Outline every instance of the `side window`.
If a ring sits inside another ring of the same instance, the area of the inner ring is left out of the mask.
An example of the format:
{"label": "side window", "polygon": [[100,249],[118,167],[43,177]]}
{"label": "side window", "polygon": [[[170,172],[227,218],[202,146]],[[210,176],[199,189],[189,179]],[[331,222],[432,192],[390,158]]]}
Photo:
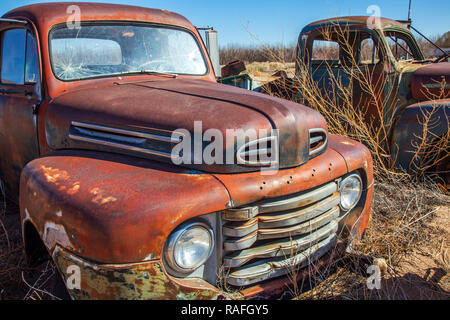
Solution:
{"label": "side window", "polygon": [[37,46],[36,40],[34,36],[29,32],[27,32],[26,51],[25,79],[25,84],[33,84],[39,82],[39,64]]}
{"label": "side window", "polygon": [[334,41],[322,40],[314,40],[312,48],[312,64],[319,64],[323,62],[330,64],[336,64],[340,61],[339,52],[339,46],[338,42]]}
{"label": "side window", "polygon": [[6,84],[24,84],[25,59],[26,49],[26,29],[11,29],[3,32],[2,43],[2,54],[1,77],[1,83]]}
{"label": "side window", "polygon": [[20,85],[27,84],[32,84],[37,82],[39,78],[39,67],[36,40],[30,32],[24,29],[11,29],[3,32],[1,51],[2,55],[1,72],[1,83],[6,84],[16,84]]}
{"label": "side window", "polygon": [[397,61],[406,60],[414,58],[414,56],[413,52],[410,47],[401,34],[398,34],[394,32],[387,32],[386,35],[386,39],[393,55]]}
{"label": "side window", "polygon": [[371,64],[377,64],[380,60],[378,51],[375,43],[371,37],[370,37],[361,41],[360,48],[360,56],[359,63],[364,65]]}

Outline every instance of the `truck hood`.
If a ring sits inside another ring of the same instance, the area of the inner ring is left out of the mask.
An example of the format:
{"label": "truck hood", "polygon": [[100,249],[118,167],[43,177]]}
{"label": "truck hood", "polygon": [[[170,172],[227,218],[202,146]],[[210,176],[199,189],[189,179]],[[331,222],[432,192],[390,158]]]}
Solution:
{"label": "truck hood", "polygon": [[412,94],[413,98],[419,101],[422,101],[434,99],[443,99],[450,96],[450,62],[442,62],[440,63],[430,64],[420,67],[413,73],[411,85]]}
{"label": "truck hood", "polygon": [[[241,146],[233,140],[226,139],[227,130],[265,130],[278,129],[279,149],[279,168],[285,168],[299,166],[310,159],[310,129],[321,129],[325,134],[324,144],[326,141],[326,122],[320,114],[305,106],[266,95],[202,80],[168,79],[159,79],[140,82],[118,82],[110,86],[83,89],[65,94],[55,98],[49,103],[46,114],[45,125],[47,144],[52,150],[65,149],[86,149],[128,154],[160,161],[171,162],[170,154],[174,146],[182,139],[205,133],[209,129],[216,129],[212,133],[221,133],[224,138],[221,144],[224,158],[229,151],[235,156]],[[193,159],[191,163],[180,165],[204,171],[224,173],[256,171],[258,166],[239,163],[221,164],[226,162],[225,157],[223,162],[206,165],[204,162],[199,163]],[[210,142],[206,138],[201,147],[204,149]],[[201,154],[192,143],[193,154]],[[173,134],[178,129],[183,129],[182,134]]]}

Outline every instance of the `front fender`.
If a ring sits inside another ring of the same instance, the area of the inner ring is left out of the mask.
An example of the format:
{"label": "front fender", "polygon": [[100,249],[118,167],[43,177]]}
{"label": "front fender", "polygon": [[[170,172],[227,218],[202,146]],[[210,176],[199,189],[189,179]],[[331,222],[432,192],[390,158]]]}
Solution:
{"label": "front fender", "polygon": [[[394,164],[398,167],[403,169],[408,172],[413,173],[419,164],[420,158],[420,153],[416,153],[421,145],[420,151],[424,152],[431,142],[435,139],[443,136],[447,134],[449,129],[450,105],[450,99],[439,100],[422,102],[411,105],[405,108],[399,117],[393,130],[391,142],[391,157]],[[424,127],[427,133],[424,137]]]}
{"label": "front fender", "polygon": [[181,223],[194,217],[225,209],[230,199],[225,187],[211,175],[144,160],[111,154],[83,151],[64,151],[34,160],[25,167],[21,175],[20,194],[20,207],[22,224],[29,223],[33,224],[50,253],[58,245],[80,256],[101,263],[132,263],[160,258],[166,238]]}

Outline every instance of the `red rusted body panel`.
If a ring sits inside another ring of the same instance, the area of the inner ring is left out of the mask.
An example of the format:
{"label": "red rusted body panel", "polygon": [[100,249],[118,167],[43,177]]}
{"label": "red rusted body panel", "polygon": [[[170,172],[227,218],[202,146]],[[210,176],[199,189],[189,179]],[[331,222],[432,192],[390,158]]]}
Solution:
{"label": "red rusted body panel", "polygon": [[78,151],[54,154],[32,161],[23,171],[21,185],[21,206],[22,219],[26,219],[27,211],[33,224],[44,239],[45,228],[48,222],[64,226],[67,237],[66,248],[74,253],[101,263],[130,263],[142,261],[160,256],[166,238],[174,228],[189,218],[225,209],[229,199],[227,192],[221,183],[209,174],[191,173],[185,169],[111,154]]}
{"label": "red rusted body panel", "polygon": [[[47,108],[45,125],[48,133],[45,137],[51,148],[56,149],[63,147],[76,148],[89,148],[88,145],[81,145],[67,138],[72,120],[91,123],[112,125],[120,128],[143,131],[153,128],[170,131],[183,128],[194,134],[194,122],[202,120],[202,131],[212,128],[219,130],[224,138],[228,129],[246,129],[256,128],[270,132],[271,128],[279,130],[280,160],[280,168],[297,166],[308,160],[308,142],[308,128],[327,128],[324,118],[317,112],[299,104],[241,89],[200,80],[164,79],[157,80],[134,83],[120,81],[113,85],[74,91],[55,98]],[[209,165],[198,168],[210,172],[230,172],[256,170],[239,166]],[[235,141],[224,140],[224,153],[229,150],[233,151]]]}
{"label": "red rusted body panel", "polygon": [[[138,263],[140,272],[149,272],[153,267],[140,261],[153,261],[159,265],[158,274],[167,284],[161,293],[155,292],[153,296],[139,295],[140,298],[174,299],[171,287],[189,287],[177,293],[193,290],[197,295],[217,298],[227,293],[212,290],[208,283],[201,279],[196,290],[191,289],[192,280],[174,278],[167,274],[160,260],[165,240],[172,230],[185,220],[205,214],[226,209],[228,201],[232,200],[235,205],[245,204],[268,197],[290,194],[334,179],[351,171],[360,170],[366,178],[367,196],[363,206],[343,221],[357,241],[367,226],[372,199],[373,185],[372,164],[370,154],[366,148],[348,139],[331,136],[329,150],[301,167],[283,170],[277,174],[263,178],[259,173],[232,175],[218,174],[214,175],[191,172],[169,166],[117,155],[107,155],[95,152],[60,152],[31,162],[22,173],[21,194],[21,213],[23,221],[34,223],[51,253],[57,245],[62,245],[75,254],[95,262],[98,269],[128,270],[132,279],[135,272],[123,264]],[[290,280],[285,278],[280,278],[247,288],[240,293],[247,298],[277,296],[285,289]],[[84,294],[91,298],[114,298],[105,291],[104,295],[99,294],[87,276]],[[46,228],[55,226],[62,232],[51,236]],[[331,257],[325,257],[316,264],[317,268],[327,264]],[[298,281],[308,276],[311,270],[299,272]],[[117,286],[117,280],[105,285]],[[151,194],[152,202],[147,200]]]}

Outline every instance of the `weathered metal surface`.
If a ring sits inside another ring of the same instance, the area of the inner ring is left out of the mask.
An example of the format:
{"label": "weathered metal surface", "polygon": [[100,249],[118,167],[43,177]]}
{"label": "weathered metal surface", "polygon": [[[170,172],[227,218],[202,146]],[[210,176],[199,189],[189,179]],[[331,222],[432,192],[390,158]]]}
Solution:
{"label": "weathered metal surface", "polygon": [[[194,34],[198,40],[202,38],[197,30],[187,19],[180,15],[166,10],[160,10],[134,6],[104,4],[100,3],[79,3],[75,4],[80,8],[82,21],[126,21],[147,22],[163,24],[185,28]],[[67,13],[69,3],[42,3],[21,7],[13,10],[2,16],[5,18],[17,18],[22,17],[28,19],[36,26],[39,31],[39,40],[41,48],[42,57],[50,57],[49,50],[48,35],[49,31],[54,25],[66,23],[69,16]],[[62,82],[54,78],[49,59],[43,59],[43,70],[45,77],[46,86],[44,88],[46,95],[51,98],[55,97],[61,94],[78,88],[112,84],[117,81],[119,77],[107,79],[97,79],[68,82]],[[209,57],[205,53],[209,71],[202,79],[215,82],[215,77]],[[143,75],[145,76],[125,76],[120,78],[129,80],[141,80],[147,78],[156,78],[153,76]],[[203,52],[207,51],[202,41],[199,41]],[[184,76],[180,75],[179,78],[191,78],[191,76]]]}
{"label": "weathered metal surface", "polygon": [[225,209],[230,199],[224,186],[210,175],[198,172],[190,172],[179,168],[113,154],[77,151],[78,152],[62,152],[35,160],[28,164],[22,173],[20,203],[22,220],[29,216],[50,251],[54,242],[46,237],[48,223],[64,227],[64,240],[64,247],[76,254],[100,263],[132,263],[160,257],[166,238],[180,223],[197,216]]}
{"label": "weathered metal surface", "polygon": [[423,66],[413,73],[411,85],[411,90],[413,98],[419,101],[441,98],[450,98],[450,62],[442,62],[439,63]]}
{"label": "weathered metal surface", "polygon": [[[271,219],[269,215],[262,218],[261,214],[263,213],[278,212],[284,210],[298,209],[299,208],[315,202],[333,194],[333,193],[337,191],[337,183],[332,182],[315,190],[305,193],[290,195],[286,196],[282,199],[275,200],[275,199],[266,200],[248,207],[242,209],[248,209],[253,214],[249,217],[241,216],[239,208],[226,210],[223,213],[223,219],[227,221],[246,221],[257,216],[263,222],[285,220],[283,219]],[[296,212],[292,212],[290,216],[297,216]]]}
{"label": "weathered metal surface", "polygon": [[[32,43],[27,50],[34,50],[38,71],[34,84],[13,85],[5,83],[0,85],[0,179],[2,179],[8,196],[16,202],[18,199],[20,173],[24,165],[31,160],[39,156],[39,149],[37,135],[37,117],[34,111],[39,104],[42,98],[41,90],[42,74],[40,63],[40,57],[39,44],[36,46]],[[24,29],[29,33],[28,40],[35,38],[38,33],[36,29],[33,25],[11,21],[11,24],[0,20],[0,32],[5,30],[14,26]]]}
{"label": "weathered metal surface", "polygon": [[[350,27],[367,27],[367,22],[370,17],[366,16],[351,16],[349,17],[343,17],[329,18],[313,22],[304,27],[301,33],[306,34],[316,30],[320,28],[324,28],[343,27],[349,26]],[[406,29],[403,24],[395,20],[390,19],[381,17],[377,21],[383,30],[385,28],[397,27],[402,29]]]}
{"label": "weathered metal surface", "polygon": [[332,248],[336,243],[336,236],[333,235],[313,245],[312,245],[302,252],[277,262],[272,261],[266,262],[268,263],[261,262],[247,266],[231,272],[227,277],[227,282],[232,285],[237,286],[245,286],[266,280],[270,278],[282,276],[292,272],[293,268],[302,268],[318,259],[332,249]]}
{"label": "weathered metal surface", "polygon": [[224,241],[224,247],[225,251],[230,251],[246,249],[253,245],[258,240],[262,240],[282,238],[287,238],[291,236],[304,235],[312,232],[329,223],[334,219],[339,218],[339,209],[336,207],[329,210],[323,214],[304,223],[301,223],[293,226],[282,228],[275,228],[269,229],[263,228],[259,228],[253,232],[241,238],[232,238]]}
{"label": "weathered metal surface", "polygon": [[235,60],[222,67],[221,72],[221,76],[225,78],[226,77],[237,75],[243,71],[247,70],[246,69],[244,62],[239,60]]}
{"label": "weathered metal surface", "polygon": [[78,257],[67,251],[57,246],[53,254],[53,257],[57,265],[59,271],[66,283],[73,281],[69,278],[72,274],[67,272],[69,266],[78,266],[80,271],[80,289],[75,288],[67,290],[73,299],[82,300],[88,299],[115,300],[121,299],[136,300],[208,300],[222,298],[227,294],[222,294],[218,289],[201,279],[175,280],[165,272],[161,262],[157,260],[136,264],[106,265],[96,264]]}
{"label": "weathered metal surface", "polygon": [[246,299],[253,299],[258,300],[262,299],[285,298],[292,298],[296,287],[296,283],[300,285],[308,278],[315,274],[328,265],[332,263],[344,252],[339,244],[334,251],[332,250],[317,260],[311,265],[302,269],[297,269],[297,272],[291,273],[290,277],[281,277],[265,281],[245,288],[239,291]]}
{"label": "weathered metal surface", "polygon": [[[425,160],[420,158],[420,153],[427,153],[431,144],[438,139],[445,136],[450,129],[450,99],[441,99],[443,100],[427,101],[418,103],[409,106],[403,110],[393,131],[391,148],[392,156],[404,170],[413,170],[420,167],[420,161]],[[446,146],[442,146],[440,152],[442,152],[442,158],[450,152],[450,141]],[[448,158],[444,160],[444,165],[450,161]],[[427,156],[440,156],[435,154]],[[423,145],[422,149],[418,148]]]}
{"label": "weathered metal surface", "polygon": [[[353,34],[370,34],[377,44],[377,48],[381,61],[371,66],[367,66],[367,70],[362,66],[358,67],[367,75],[374,87],[375,98],[367,93],[363,85],[358,84],[359,81],[353,81],[353,99],[355,107],[362,108],[366,116],[365,120],[373,124],[379,122],[383,124],[389,134],[388,138],[392,145],[402,146],[404,140],[397,140],[398,135],[392,132],[404,132],[408,129],[400,119],[405,108],[418,102],[434,99],[443,99],[449,97],[450,63],[446,62],[436,63],[426,60],[410,30],[402,23],[394,20],[383,18],[377,19],[378,28],[372,29],[367,26],[370,17],[364,16],[344,17],[327,19],[314,22],[304,27],[298,38],[298,61],[302,61],[306,65],[312,65],[308,52],[311,52],[313,39],[323,33],[328,34],[327,38],[332,38],[339,34],[351,38]],[[386,40],[385,33],[394,33],[402,35],[410,48],[413,60],[396,60],[392,53]],[[418,168],[411,167],[410,157],[400,156],[395,152],[391,154],[392,162],[397,166],[410,172],[414,172]],[[349,84],[349,76],[344,71],[343,67],[333,68],[333,72],[343,84]],[[314,79],[322,79],[318,83],[321,88],[326,89],[326,75],[329,71],[325,69],[325,74],[318,74]],[[421,118],[424,110],[416,106],[406,113],[410,113],[414,110],[417,118]],[[437,126],[442,127],[447,125],[448,119],[442,118]],[[383,116],[379,116],[378,106],[383,106]],[[356,44],[352,52],[358,52],[358,41],[352,41]],[[296,70],[300,70],[298,64]],[[392,129],[392,122],[395,126]]]}
{"label": "weathered metal surface", "polygon": [[338,228],[337,222],[333,221],[326,226],[303,237],[299,238],[292,238],[288,240],[270,242],[270,243],[239,251],[240,252],[229,254],[224,257],[224,266],[232,268],[238,267],[253,259],[258,258],[285,257],[289,256],[294,252],[300,252],[307,249],[312,245],[337,232]]}
{"label": "weathered metal surface", "polygon": [[[229,191],[235,207],[239,207],[267,198],[271,198],[308,190],[336,179],[351,171],[361,168],[370,171],[372,170],[372,161],[370,153],[366,147],[352,140],[331,135],[329,138],[329,147],[326,152],[319,156],[310,160],[301,167],[281,170],[279,172],[267,171],[265,175],[261,175],[261,172],[247,173],[236,175],[214,174],[226,187]],[[371,177],[371,173],[367,174]]]}
{"label": "weathered metal surface", "polygon": [[10,95],[0,95],[0,178],[4,183],[10,197],[17,200],[19,188],[20,173],[24,165],[31,160],[39,156],[38,142],[37,137],[36,117],[32,111],[31,105],[37,102],[37,97],[27,97],[22,94],[14,94]]}
{"label": "weathered metal surface", "polygon": [[[270,130],[279,129],[279,142],[280,168],[296,166],[306,162],[309,157],[308,131],[310,127],[326,130],[325,121],[320,114],[305,107],[285,100],[205,81],[197,80],[160,79],[152,82],[126,83],[75,91],[55,98],[47,108],[46,121],[47,140],[52,149],[67,148],[80,148],[110,151],[124,153],[123,148],[108,148],[97,143],[89,143],[69,138],[71,121],[74,121],[149,133],[153,131],[171,131],[181,128],[188,130],[194,138],[195,121],[202,121],[202,131],[212,128],[220,131],[223,137],[227,137],[227,130],[247,129]],[[226,172],[255,171],[259,169],[235,164],[227,165],[225,160],[221,162],[225,164],[199,165],[184,165],[209,172]],[[227,152],[235,153],[235,141],[223,138],[224,158]],[[171,162],[170,158],[162,159],[156,156],[152,159]],[[162,150],[166,152],[172,149],[162,146]],[[139,151],[132,154],[139,157]],[[148,153],[141,156],[149,157]],[[89,96],[87,102],[85,96]]]}

